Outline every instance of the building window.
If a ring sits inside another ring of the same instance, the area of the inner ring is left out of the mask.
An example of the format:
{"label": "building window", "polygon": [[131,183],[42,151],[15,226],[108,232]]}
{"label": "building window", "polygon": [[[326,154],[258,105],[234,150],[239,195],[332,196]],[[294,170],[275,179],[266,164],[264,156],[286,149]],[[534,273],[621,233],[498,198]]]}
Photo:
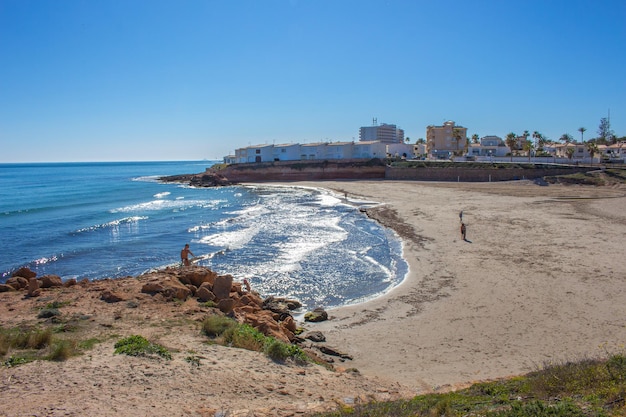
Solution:
{"label": "building window", "polygon": [[256,149],[255,153],[258,154],[262,153],[261,152],[261,150],[260,149]]}

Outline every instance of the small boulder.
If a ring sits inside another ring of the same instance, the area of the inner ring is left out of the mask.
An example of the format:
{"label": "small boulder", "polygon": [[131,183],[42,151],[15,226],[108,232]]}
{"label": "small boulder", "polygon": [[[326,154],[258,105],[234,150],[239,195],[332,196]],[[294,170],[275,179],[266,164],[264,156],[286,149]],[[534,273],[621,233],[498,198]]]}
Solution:
{"label": "small boulder", "polygon": [[213,285],[213,292],[217,299],[224,299],[229,298],[233,281],[233,277],[230,275],[222,275],[217,277],[216,277],[215,281]]}
{"label": "small boulder", "polygon": [[104,290],[101,294],[101,295],[100,299],[108,303],[113,303],[123,301],[125,301],[125,297],[122,295],[118,293],[114,292],[110,290]]}
{"label": "small boulder", "polygon": [[27,279],[36,277],[37,274],[31,270],[27,267],[22,267],[12,273],[11,277],[22,277]]}
{"label": "small boulder", "polygon": [[229,298],[227,299],[221,299],[217,304],[217,308],[225,314],[228,314],[232,312],[235,304],[235,300]]}
{"label": "small boulder", "polygon": [[326,311],[322,308],[317,307],[319,308],[315,308],[312,312],[307,312],[304,317],[305,321],[310,322],[319,322],[324,321],[328,319],[328,315]]}
{"label": "small boulder", "polygon": [[322,332],[316,331],[311,331],[313,332],[309,332],[303,337],[306,339],[310,340],[314,342],[324,342],[327,340],[326,339]]}
{"label": "small boulder", "polygon": [[19,290],[24,289],[28,287],[28,279],[25,278],[20,276],[14,276],[16,277],[11,277],[6,281],[6,285],[8,285],[15,289],[15,290]]}
{"label": "small boulder", "polygon": [[3,292],[16,291],[16,289],[9,285],[4,284],[0,284],[0,293]]}
{"label": "small boulder", "polygon": [[43,275],[39,280],[42,288],[62,287],[63,283],[61,277],[56,275]]}
{"label": "small boulder", "polygon": [[208,286],[202,285],[196,292],[196,297],[197,297],[199,301],[204,302],[211,301],[215,300],[215,296],[210,290]]}
{"label": "small boulder", "polygon": [[29,279],[28,286],[28,296],[31,297],[36,297],[40,295],[41,293],[40,284],[38,280],[34,277],[33,277]]}

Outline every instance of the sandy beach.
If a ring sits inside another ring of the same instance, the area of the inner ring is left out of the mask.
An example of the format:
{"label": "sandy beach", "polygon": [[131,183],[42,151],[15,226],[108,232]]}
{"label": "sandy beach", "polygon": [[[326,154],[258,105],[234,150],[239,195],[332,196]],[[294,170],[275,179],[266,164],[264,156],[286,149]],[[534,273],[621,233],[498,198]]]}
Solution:
{"label": "sandy beach", "polygon": [[[411,266],[407,280],[388,294],[368,303],[332,311],[333,320],[317,325],[330,342],[350,350],[354,355],[353,365],[366,375],[377,375],[424,392],[464,386],[474,381],[491,379],[529,372],[546,363],[603,356],[610,352],[622,351],[626,342],[626,246],[626,200],[624,188],[601,188],[556,185],[540,186],[528,181],[501,183],[424,183],[379,181],[324,183],[327,187],[356,198],[364,198],[385,202],[371,214],[399,232],[405,241],[405,257]],[[467,242],[461,239],[459,214],[461,210],[467,228]]]}
{"label": "sandy beach", "polygon": [[[291,186],[323,187],[334,191],[341,198],[382,202],[367,212],[369,216],[396,230],[404,242],[404,253],[411,269],[405,281],[391,292],[366,303],[330,310],[330,321],[306,325],[308,330],[320,330],[327,338],[326,344],[350,355],[353,359],[337,364],[337,373],[318,367],[275,364],[261,354],[207,344],[192,325],[165,329],[154,324],[169,318],[195,314],[192,305],[166,306],[153,311],[142,310],[138,317],[120,317],[119,308],[88,297],[75,300],[74,309],[89,311],[99,325],[120,335],[139,333],[159,341],[177,353],[171,362],[113,355],[113,340],[104,341],[86,354],[61,363],[37,362],[12,368],[0,367],[1,416],[158,415],[205,416],[277,416],[303,415],[345,403],[396,398],[466,386],[472,382],[523,374],[547,363],[601,356],[623,350],[626,343],[626,209],[626,188],[620,186],[604,188],[556,185],[542,186],[526,181],[499,183],[431,183],[375,181],[332,181],[310,183],[302,182],[285,184]],[[0,294],[0,325],[13,326],[32,301]],[[194,368],[184,361],[190,352],[200,357],[200,366]],[[467,226],[467,241],[461,239],[459,212]]]}

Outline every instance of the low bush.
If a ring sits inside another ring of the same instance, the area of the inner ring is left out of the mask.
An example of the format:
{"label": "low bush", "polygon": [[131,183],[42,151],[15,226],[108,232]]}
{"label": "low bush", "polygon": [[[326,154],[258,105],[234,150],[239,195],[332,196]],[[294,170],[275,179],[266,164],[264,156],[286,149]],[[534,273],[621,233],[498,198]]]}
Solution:
{"label": "low bush", "polygon": [[133,335],[120,340],[114,345],[115,349],[114,354],[125,354],[131,356],[147,356],[153,354],[155,354],[166,359],[171,360],[172,358],[170,352],[162,346],[158,344],[150,342],[140,335]]}
{"label": "low bush", "polygon": [[308,361],[307,355],[298,346],[282,342],[272,337],[266,336],[258,330],[247,324],[241,324],[227,317],[217,315],[213,315],[208,317],[203,321],[202,330],[205,335],[216,338],[217,342],[225,345],[254,351],[263,352],[274,361],[283,361],[289,358],[299,361]]}
{"label": "low bush", "polygon": [[220,336],[229,328],[236,326],[237,322],[234,320],[224,316],[215,315],[211,315],[203,320],[202,326],[202,330],[204,334],[210,337],[216,337]]}

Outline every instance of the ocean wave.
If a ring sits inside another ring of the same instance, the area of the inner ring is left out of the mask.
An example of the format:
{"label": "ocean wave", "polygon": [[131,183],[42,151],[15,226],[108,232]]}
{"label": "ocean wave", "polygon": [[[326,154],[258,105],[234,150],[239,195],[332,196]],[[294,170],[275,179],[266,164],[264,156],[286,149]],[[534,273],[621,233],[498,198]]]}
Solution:
{"label": "ocean wave", "polygon": [[261,226],[257,224],[250,227],[242,228],[238,230],[228,231],[218,233],[203,237],[198,240],[198,243],[219,247],[231,250],[240,249],[244,247],[258,234],[261,229]]}
{"label": "ocean wave", "polygon": [[161,199],[171,194],[171,192],[162,192],[153,195],[154,198]]}
{"label": "ocean wave", "polygon": [[150,217],[144,216],[130,216],[132,217],[127,217],[115,220],[105,223],[84,228],[78,229],[75,233],[80,233],[98,230],[100,229],[117,227],[123,224],[127,224],[136,223],[142,220],[146,220]]}
{"label": "ocean wave", "polygon": [[149,201],[109,210],[110,213],[120,213],[142,211],[157,211],[164,210],[181,211],[192,207],[207,208],[214,208],[220,204],[221,200],[193,200],[179,199],[173,200],[157,199],[155,200]]}

